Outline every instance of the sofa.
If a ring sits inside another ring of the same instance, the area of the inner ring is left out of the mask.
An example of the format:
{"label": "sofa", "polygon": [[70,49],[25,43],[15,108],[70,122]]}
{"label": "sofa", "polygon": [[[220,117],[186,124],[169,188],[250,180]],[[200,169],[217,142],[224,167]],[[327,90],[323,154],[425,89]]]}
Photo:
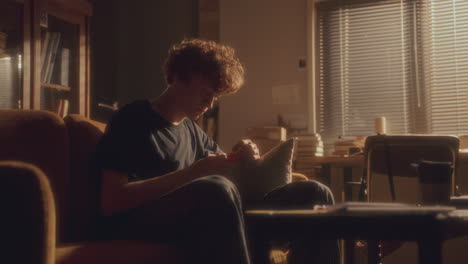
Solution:
{"label": "sofa", "polygon": [[9,259],[8,263],[62,264],[103,263],[177,263],[177,254],[175,248],[169,245],[143,241],[100,241],[98,234],[97,225],[99,205],[99,196],[97,180],[92,174],[88,165],[89,158],[105,128],[105,124],[72,114],[63,119],[51,112],[36,110],[0,110],[0,175],[3,187],[1,194],[4,209],[1,234],[6,234],[7,247],[3,247],[3,260]]}
{"label": "sofa", "polygon": [[[3,247],[4,255],[2,259],[8,259],[10,263],[60,264],[127,263],[137,264],[152,263],[170,264],[177,263],[177,251],[172,245],[143,241],[105,241],[100,239],[98,230],[99,200],[98,179],[91,171],[89,160],[105,128],[105,124],[72,114],[63,119],[54,113],[40,110],[0,110],[0,174],[3,190],[0,194],[3,203],[4,213],[0,234],[6,234],[7,247]],[[293,173],[293,180],[303,180],[307,179],[304,175]],[[275,250],[271,252],[281,256],[281,251]]]}

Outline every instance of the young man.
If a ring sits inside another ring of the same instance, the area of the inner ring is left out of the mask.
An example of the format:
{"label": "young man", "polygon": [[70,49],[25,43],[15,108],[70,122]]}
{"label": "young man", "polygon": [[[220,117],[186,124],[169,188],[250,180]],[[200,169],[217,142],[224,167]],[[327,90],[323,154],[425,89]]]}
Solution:
{"label": "young man", "polygon": [[[236,187],[226,176],[233,163],[223,151],[193,122],[213,106],[220,96],[235,93],[244,83],[244,69],[231,48],[213,41],[185,40],[171,48],[164,67],[168,88],[157,98],[151,101],[142,100],[126,105],[114,114],[98,146],[96,160],[101,173],[101,203],[104,224],[110,236],[117,239],[141,239],[173,243],[180,250],[183,263],[251,263],[243,217],[240,197]],[[304,181],[286,185],[265,198],[280,206],[310,207],[316,204],[333,204],[333,196],[328,188],[314,181]],[[291,264],[318,261],[322,263],[338,263],[338,252],[335,241],[319,243],[291,243]],[[260,159],[258,148],[249,140],[242,140],[232,148],[239,159]],[[254,255],[256,264],[267,263],[266,245],[260,243],[256,248],[265,248]],[[319,253],[324,247],[328,252]]]}

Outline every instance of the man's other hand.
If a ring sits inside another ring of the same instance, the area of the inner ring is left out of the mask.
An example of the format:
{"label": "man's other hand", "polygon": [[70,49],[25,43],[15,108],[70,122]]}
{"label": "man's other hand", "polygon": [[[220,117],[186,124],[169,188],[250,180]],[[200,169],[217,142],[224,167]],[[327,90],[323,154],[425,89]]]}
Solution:
{"label": "man's other hand", "polygon": [[260,159],[259,149],[258,148],[256,144],[254,143],[249,139],[244,139],[240,141],[232,148],[233,153],[235,153],[238,160],[256,160]]}

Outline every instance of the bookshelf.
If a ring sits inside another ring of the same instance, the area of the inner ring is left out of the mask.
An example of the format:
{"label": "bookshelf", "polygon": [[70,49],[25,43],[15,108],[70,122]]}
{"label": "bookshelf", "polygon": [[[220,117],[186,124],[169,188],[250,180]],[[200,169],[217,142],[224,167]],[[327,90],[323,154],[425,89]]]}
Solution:
{"label": "bookshelf", "polygon": [[38,109],[52,111],[62,116],[72,113],[80,114],[89,117],[90,83],[90,61],[89,57],[90,49],[89,41],[90,18],[92,14],[92,6],[87,0],[5,0],[0,3],[0,109]]}

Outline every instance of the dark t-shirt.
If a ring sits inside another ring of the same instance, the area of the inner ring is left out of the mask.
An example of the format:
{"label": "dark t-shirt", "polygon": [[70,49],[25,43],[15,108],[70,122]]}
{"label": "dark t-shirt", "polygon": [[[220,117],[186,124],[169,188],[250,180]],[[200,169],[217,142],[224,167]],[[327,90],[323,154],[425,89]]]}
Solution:
{"label": "dark t-shirt", "polygon": [[206,135],[202,129],[192,120],[186,119],[177,126],[170,123],[153,110],[148,100],[140,100],[129,104],[115,112],[107,126],[106,130],[98,145],[95,155],[96,166],[99,171],[107,169],[128,173],[130,182],[150,178],[188,167],[195,161],[205,157],[212,153],[223,153],[216,143]]}

